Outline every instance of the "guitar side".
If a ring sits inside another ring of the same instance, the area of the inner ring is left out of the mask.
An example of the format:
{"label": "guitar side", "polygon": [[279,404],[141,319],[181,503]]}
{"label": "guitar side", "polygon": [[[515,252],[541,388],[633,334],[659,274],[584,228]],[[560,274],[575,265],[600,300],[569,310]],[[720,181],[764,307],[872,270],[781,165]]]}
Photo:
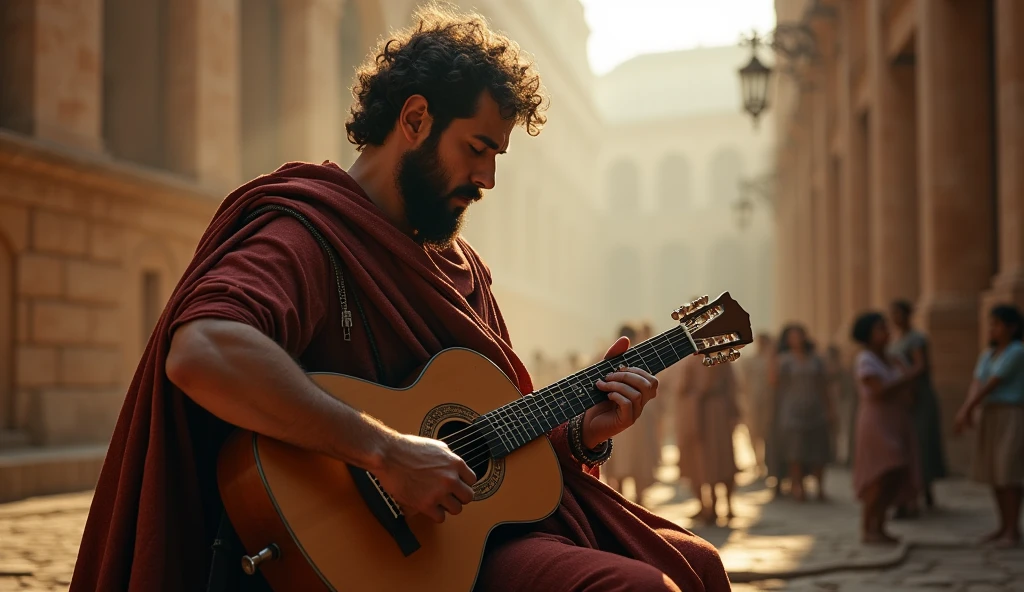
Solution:
{"label": "guitar side", "polygon": [[[255,554],[273,542],[281,548],[280,559],[262,563],[260,568],[276,592],[295,590],[376,590],[470,591],[476,578],[488,534],[498,523],[539,521],[557,509],[563,485],[558,462],[548,441],[541,437],[490,467],[475,489],[477,500],[465,506],[462,513],[437,526],[422,516],[408,516],[408,524],[422,546],[407,558],[367,508],[344,463],[248,432],[233,435],[222,451],[218,468],[219,485],[227,512],[248,553]],[[411,387],[392,389],[338,374],[313,374],[309,376],[331,395],[373,416],[398,431],[434,437],[446,423],[489,411],[519,397],[518,391],[490,361],[467,349],[450,349],[435,355]]]}

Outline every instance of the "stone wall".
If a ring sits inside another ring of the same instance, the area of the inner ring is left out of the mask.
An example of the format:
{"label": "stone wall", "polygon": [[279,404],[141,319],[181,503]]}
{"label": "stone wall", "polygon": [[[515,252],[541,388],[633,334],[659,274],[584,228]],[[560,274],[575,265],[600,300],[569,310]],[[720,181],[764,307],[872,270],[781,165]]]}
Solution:
{"label": "stone wall", "polygon": [[[9,450],[31,446],[51,449],[106,444],[151,328],[144,325],[143,310],[161,310],[219,199],[174,177],[149,172],[103,158],[57,149],[20,136],[0,132],[0,262],[0,301],[14,311],[7,335],[0,335],[0,344],[8,345],[9,364],[2,376],[5,388],[0,389],[0,445]],[[147,278],[151,289],[142,288]]]}

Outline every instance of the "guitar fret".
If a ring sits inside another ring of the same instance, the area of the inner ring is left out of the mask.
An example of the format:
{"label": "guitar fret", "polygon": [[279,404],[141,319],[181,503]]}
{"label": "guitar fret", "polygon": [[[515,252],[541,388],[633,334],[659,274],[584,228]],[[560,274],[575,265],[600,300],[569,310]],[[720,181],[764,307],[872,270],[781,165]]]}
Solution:
{"label": "guitar fret", "polygon": [[661,356],[658,352],[658,348],[656,347],[652,347],[653,353],[654,351],[655,356],[657,356],[660,364],[661,364],[662,369],[666,368],[669,366],[665,362],[661,357]]}
{"label": "guitar fret", "polygon": [[513,441],[516,449],[524,444],[526,440],[520,441],[520,436],[516,430],[513,422],[513,418],[507,406],[500,407],[500,412],[504,426],[509,436]]}
{"label": "guitar fret", "polygon": [[[487,441],[488,448],[494,458],[500,456],[502,452],[506,452],[510,449],[501,439],[501,437],[496,428],[492,417],[488,413],[483,415],[481,420],[486,426],[483,431],[485,440]],[[504,446],[504,451],[499,446]]]}
{"label": "guitar fret", "polygon": [[[542,432],[535,427],[531,419],[537,409],[532,404],[530,396],[525,396],[519,401],[521,402],[520,406],[525,406],[526,410],[528,413],[525,418],[525,428],[531,440],[537,438]],[[523,415],[519,417],[523,420]]]}
{"label": "guitar fret", "polygon": [[694,348],[685,331],[680,326],[658,336],[636,345],[613,359],[601,361],[495,410],[487,414],[492,428],[490,445],[499,452],[510,453],[592,407],[607,399],[607,393],[596,388],[595,382],[616,371],[622,365],[642,368],[654,375],[693,352]]}

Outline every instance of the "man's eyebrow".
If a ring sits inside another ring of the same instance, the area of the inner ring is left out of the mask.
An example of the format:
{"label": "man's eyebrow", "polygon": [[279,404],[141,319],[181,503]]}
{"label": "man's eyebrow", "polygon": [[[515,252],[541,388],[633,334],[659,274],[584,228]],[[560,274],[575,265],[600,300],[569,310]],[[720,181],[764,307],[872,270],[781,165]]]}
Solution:
{"label": "man's eyebrow", "polygon": [[499,154],[505,154],[505,151],[499,151],[499,147],[498,143],[488,136],[483,134],[477,134],[473,136],[485,144],[485,145],[493,150],[498,151]]}

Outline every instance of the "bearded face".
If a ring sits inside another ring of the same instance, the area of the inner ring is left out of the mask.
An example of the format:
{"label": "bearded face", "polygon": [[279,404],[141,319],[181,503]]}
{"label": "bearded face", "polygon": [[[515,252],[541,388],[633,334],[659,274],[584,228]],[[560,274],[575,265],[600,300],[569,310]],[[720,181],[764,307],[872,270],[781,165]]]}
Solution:
{"label": "bearded face", "polygon": [[396,176],[396,183],[403,200],[406,218],[410,226],[416,230],[416,239],[423,245],[443,248],[451,245],[461,229],[468,205],[482,197],[481,189],[471,184],[459,185],[451,189],[451,178],[437,152],[441,134],[432,134],[420,147],[408,151],[402,156]]}

